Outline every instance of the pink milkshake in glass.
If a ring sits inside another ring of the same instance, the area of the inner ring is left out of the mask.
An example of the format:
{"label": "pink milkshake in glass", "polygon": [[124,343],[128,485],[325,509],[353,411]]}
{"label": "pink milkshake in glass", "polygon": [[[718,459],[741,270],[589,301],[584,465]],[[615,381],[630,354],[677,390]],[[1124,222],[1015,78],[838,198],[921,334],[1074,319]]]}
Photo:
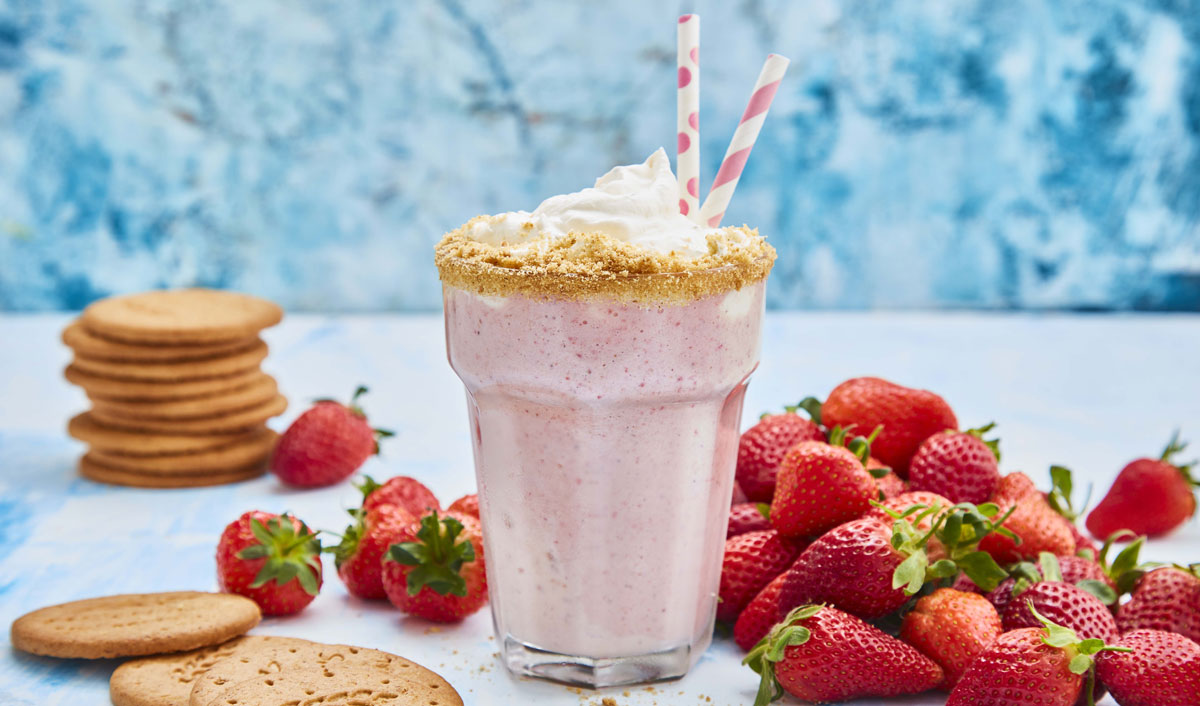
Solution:
{"label": "pink milkshake in glass", "polygon": [[549,199],[534,211],[477,218],[445,237],[438,247],[437,262],[443,283],[449,362],[466,385],[495,629],[505,663],[513,672],[590,686],[629,684],[681,677],[710,643],[745,386],[758,361],[765,281],[775,253],[756,232],[743,228],[705,228],[678,214],[676,181],[661,149],[643,164],[613,169],[590,189]]}

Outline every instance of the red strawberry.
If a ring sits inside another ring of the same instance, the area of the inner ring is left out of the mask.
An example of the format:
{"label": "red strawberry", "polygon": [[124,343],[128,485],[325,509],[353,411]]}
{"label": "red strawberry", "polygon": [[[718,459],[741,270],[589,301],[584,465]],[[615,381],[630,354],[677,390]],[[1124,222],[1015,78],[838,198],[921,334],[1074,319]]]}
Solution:
{"label": "red strawberry", "polygon": [[870,502],[877,497],[878,491],[874,480],[858,456],[846,448],[816,441],[803,441],[791,448],[780,463],[774,497],[771,504],[770,517],[772,526],[782,534],[791,537],[818,535],[840,524],[861,516],[870,509]]}
{"label": "red strawberry", "polygon": [[897,610],[908,598],[902,587],[893,587],[893,574],[907,556],[891,544],[893,528],[876,518],[870,517],[847,522],[821,536],[804,551],[789,570],[779,598],[779,613],[781,617],[797,606],[808,603],[825,602],[852,614],[869,620],[878,618]]}
{"label": "red strawberry", "polygon": [[755,503],[744,503],[732,506],[727,527],[727,539],[739,535],[754,531],[771,530],[771,524],[767,516],[764,512],[765,507]]}
{"label": "red strawberry", "polygon": [[435,509],[411,524],[397,536],[382,561],[382,581],[388,599],[403,612],[437,622],[457,622],[482,608],[488,600],[484,550],[479,522],[468,514],[448,513],[441,518]]}
{"label": "red strawberry", "polygon": [[1000,479],[998,463],[999,457],[997,441],[985,441],[981,436],[993,428],[993,423],[980,428],[966,431],[943,431],[927,438],[916,451],[909,465],[909,482],[912,489],[930,491],[946,497],[955,502],[983,503],[991,497]]}
{"label": "red strawberry", "polygon": [[1093,595],[1076,586],[1066,583],[1051,581],[1042,581],[1035,584],[1009,601],[999,613],[1006,631],[1039,626],[1040,621],[1031,610],[1030,604],[1045,618],[1072,630],[1083,639],[1115,640],[1118,635],[1117,625],[1110,610]]}
{"label": "red strawberry", "polygon": [[255,601],[265,615],[284,615],[299,612],[315,598],[322,584],[321,544],[318,538],[298,519],[288,514],[277,515],[260,511],[251,511],[245,513],[225,528],[219,540],[216,555],[218,583],[222,591],[243,595]]}
{"label": "red strawberry", "polygon": [[1051,508],[1043,495],[1038,491],[1029,478],[1022,473],[1012,473],[1002,478],[991,501],[1000,506],[1002,513],[1013,512],[1004,523],[1004,527],[1022,539],[1019,544],[1002,533],[992,533],[980,543],[980,548],[993,556],[999,564],[1009,564],[1020,560],[1037,558],[1042,551],[1057,555],[1073,553],[1075,544],[1065,520]]}
{"label": "red strawberry", "polygon": [[434,495],[425,485],[413,478],[405,476],[396,476],[380,484],[369,476],[364,476],[363,483],[358,486],[364,497],[362,507],[368,510],[376,505],[389,504],[403,508],[418,518],[431,510],[441,510],[440,503]]}
{"label": "red strawberry", "polygon": [[285,483],[300,487],[316,487],[334,484],[350,476],[372,455],[379,453],[378,439],[393,435],[389,431],[371,428],[362,409],[356,404],[359,398],[368,389],[360,385],[348,406],[332,400],[321,400],[295,420],[279,439],[270,462],[271,470]]}
{"label": "red strawberry", "polygon": [[1044,628],[1023,628],[1002,634],[968,667],[947,701],[947,706],[1074,706],[1081,693],[1094,682],[1092,667],[1095,654],[1103,650],[1124,649],[1110,647],[1099,641],[1082,640],[1069,629],[1044,621]]}
{"label": "red strawberry", "polygon": [[796,407],[783,414],[764,415],[759,422],[742,434],[739,444],[736,469],[736,480],[750,502],[771,502],[774,493],[777,469],[785,454],[797,443],[808,440],[825,441],[825,435],[818,424],[795,413]]}
{"label": "red strawberry", "polygon": [[[1030,586],[1039,586],[1043,583],[1060,583],[1083,590],[1098,600],[1102,605],[1115,607],[1118,597],[1117,584],[1111,577],[1104,567],[1081,557],[1057,557],[1043,552],[1037,565],[1030,562],[1021,562],[1009,567],[1010,577],[1002,582],[987,596],[1003,617],[1010,606],[1019,596],[1023,601]],[[1131,551],[1123,552],[1115,564],[1124,565],[1131,557],[1136,560],[1137,546]],[[1082,633],[1087,632],[1067,619],[1057,621]],[[1024,624],[1019,627],[1034,627],[1032,616],[1026,615]],[[1061,617],[1048,608],[1041,611],[1052,619]]]}
{"label": "red strawberry", "polygon": [[1178,633],[1196,642],[1200,642],[1200,565],[1194,565],[1187,570],[1177,567],[1162,567],[1146,573],[1138,582],[1129,601],[1120,607],[1117,617],[1118,626],[1123,633],[1139,629],[1154,629]]}
{"label": "red strawberry", "polygon": [[808,605],[793,610],[751,652],[744,661],[762,677],[754,706],[762,706],[780,697],[785,691],[805,701],[818,703],[837,702],[871,696],[885,697],[921,693],[934,687],[944,678],[941,668],[912,647],[868,624],[837,609],[818,605]]}
{"label": "red strawberry", "polygon": [[[447,509],[448,512],[457,512],[471,516],[477,519],[480,519],[479,503],[477,494],[470,494],[459,498],[452,503]],[[433,504],[429,505],[429,499],[425,501],[427,505],[428,509],[436,509],[437,498],[432,498],[432,493],[429,494]]]}
{"label": "red strawberry", "polygon": [[900,631],[900,638],[915,647],[941,667],[946,675],[939,687],[948,691],[955,686],[968,666],[1003,631],[1000,618],[995,609],[982,595],[941,588],[917,601],[912,611],[905,616]]}
{"label": "red strawberry", "polygon": [[904,387],[879,378],[865,377],[848,380],[835,388],[821,408],[819,421],[830,428],[837,426],[848,428],[852,426],[858,431],[872,430],[882,425],[883,429],[872,446],[872,454],[903,478],[907,478],[910,460],[923,441],[933,434],[959,427],[958,420],[949,406],[940,396],[928,391]]}
{"label": "red strawberry", "polygon": [[387,598],[382,581],[382,558],[390,546],[417,518],[406,510],[397,506],[384,504],[374,506],[369,510],[356,509],[349,511],[355,522],[346,528],[340,544],[333,549],[337,571],[350,594],[363,599],[383,599]]}
{"label": "red strawberry", "polygon": [[1159,459],[1142,458],[1131,462],[1121,470],[1109,491],[1087,518],[1087,528],[1096,538],[1105,538],[1120,530],[1129,530],[1137,534],[1156,537],[1170,532],[1196,513],[1194,490],[1200,485],[1191,475],[1192,464],[1175,464],[1171,459],[1186,448],[1186,444],[1179,442],[1177,432]]}
{"label": "red strawberry", "polygon": [[1096,657],[1096,674],[1121,706],[1195,706],[1200,703],[1200,645],[1176,633],[1154,630],[1135,630],[1122,636],[1114,645],[1131,649],[1130,653],[1104,652]]}
{"label": "red strawberry", "polygon": [[726,622],[734,621],[742,610],[763,587],[787,568],[799,553],[800,545],[781,536],[773,530],[751,532],[733,537],[726,541],[720,580],[717,619]]}
{"label": "red strawberry", "polygon": [[762,588],[759,592],[741,612],[734,626],[733,633],[735,641],[744,651],[749,651],[769,632],[779,619],[778,600],[783,584],[786,579],[786,573],[782,573]]}

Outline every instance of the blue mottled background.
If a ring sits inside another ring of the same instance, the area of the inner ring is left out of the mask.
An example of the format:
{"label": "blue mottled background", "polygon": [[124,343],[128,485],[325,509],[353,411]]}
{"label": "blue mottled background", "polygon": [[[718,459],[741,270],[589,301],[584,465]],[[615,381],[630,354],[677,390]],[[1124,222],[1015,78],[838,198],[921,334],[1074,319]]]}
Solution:
{"label": "blue mottled background", "polygon": [[0,0],[0,310],[74,309],[101,295],[152,287],[200,284],[257,292],[299,310],[435,309],[440,298],[430,251],[440,234],[479,213],[532,207],[547,195],[579,189],[615,163],[635,162],[674,138],[674,17],[693,8],[704,18],[702,128],[706,184],[711,179],[766,51],[776,50],[794,61],[726,220],[759,225],[781,252],[769,295],[775,307],[1200,308],[1200,0],[866,0],[697,2],[506,0]]}

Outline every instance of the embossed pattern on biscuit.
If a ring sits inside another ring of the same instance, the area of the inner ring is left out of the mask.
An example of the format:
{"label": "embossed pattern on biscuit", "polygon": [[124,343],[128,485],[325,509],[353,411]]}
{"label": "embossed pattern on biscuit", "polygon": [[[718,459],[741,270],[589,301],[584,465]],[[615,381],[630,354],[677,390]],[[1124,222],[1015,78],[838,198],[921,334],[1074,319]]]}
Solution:
{"label": "embossed pattern on biscuit", "polygon": [[260,649],[267,645],[307,642],[295,638],[264,636],[244,636],[214,647],[208,647],[184,653],[130,660],[117,668],[110,679],[110,695],[114,706],[187,706],[194,681],[218,662],[234,655],[240,650]]}
{"label": "embossed pattern on biscuit", "polygon": [[440,676],[422,666],[391,653],[353,646],[313,644],[295,649],[272,649],[241,652],[234,657],[216,664],[196,681],[189,702],[190,706],[238,706],[297,703],[312,704],[437,704],[441,706],[461,706],[462,702],[456,691]]}

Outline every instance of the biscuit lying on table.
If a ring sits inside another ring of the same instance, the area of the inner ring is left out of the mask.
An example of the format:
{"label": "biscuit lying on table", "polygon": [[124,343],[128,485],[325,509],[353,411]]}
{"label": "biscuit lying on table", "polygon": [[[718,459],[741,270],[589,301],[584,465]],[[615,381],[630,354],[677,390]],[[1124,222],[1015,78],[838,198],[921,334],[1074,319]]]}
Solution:
{"label": "biscuit lying on table", "polygon": [[33,654],[56,657],[93,659],[147,655],[183,651],[220,644],[245,633],[261,621],[261,611],[253,601],[237,595],[186,591],[178,592],[121,595],[81,600],[43,608],[21,616],[11,626],[12,647]]}

